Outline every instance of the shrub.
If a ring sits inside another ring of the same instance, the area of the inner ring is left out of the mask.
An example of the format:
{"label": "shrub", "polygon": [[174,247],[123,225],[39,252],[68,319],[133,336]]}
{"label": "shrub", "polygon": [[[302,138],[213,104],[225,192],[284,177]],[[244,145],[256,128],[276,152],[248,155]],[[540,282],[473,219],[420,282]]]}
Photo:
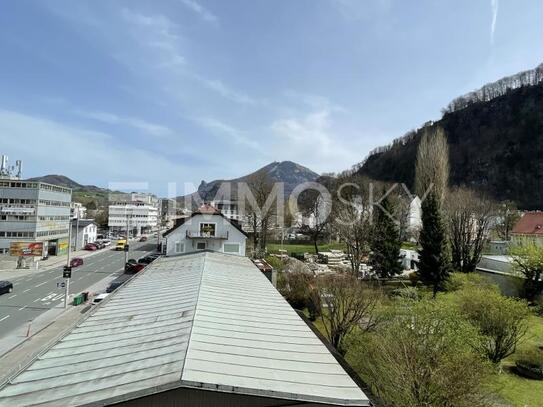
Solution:
{"label": "shrub", "polygon": [[285,267],[285,263],[279,258],[275,256],[267,256],[265,259],[275,270],[279,272],[283,271]]}
{"label": "shrub", "polygon": [[525,334],[528,328],[527,319],[530,313],[528,306],[524,301],[506,297],[493,290],[478,288],[469,288],[457,292],[454,299],[463,315],[478,329],[484,340],[478,343],[477,347],[492,363],[498,363],[506,357],[514,353],[519,342]]}
{"label": "shrub", "polygon": [[462,318],[458,318],[455,308],[435,300],[422,300],[418,302],[405,302],[403,307],[396,307],[386,321],[377,327],[376,331],[353,339],[346,358],[371,386],[373,392],[388,406],[427,406],[444,407],[483,406],[488,405],[483,385],[491,372],[490,365],[472,347],[480,338],[475,328]]}
{"label": "shrub", "polygon": [[399,288],[392,291],[392,295],[403,299],[408,300],[418,301],[420,298],[419,292],[417,288],[415,287],[402,287],[404,288]]}
{"label": "shrub", "polygon": [[478,274],[472,273],[463,273],[457,272],[451,274],[448,281],[445,284],[445,290],[448,292],[454,292],[469,288],[482,288],[496,290],[494,291],[499,292],[499,287],[493,283],[487,278]]}

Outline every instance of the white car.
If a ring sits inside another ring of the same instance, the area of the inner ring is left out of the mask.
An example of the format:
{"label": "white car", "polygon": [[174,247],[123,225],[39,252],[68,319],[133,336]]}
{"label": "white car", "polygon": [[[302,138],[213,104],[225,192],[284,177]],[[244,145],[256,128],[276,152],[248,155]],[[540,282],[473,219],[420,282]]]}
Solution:
{"label": "white car", "polygon": [[109,293],[102,293],[97,295],[93,298],[92,305],[95,305],[99,303],[109,296]]}
{"label": "white car", "polygon": [[111,245],[111,241],[109,240],[103,240],[101,241],[105,246],[106,247],[107,247]]}

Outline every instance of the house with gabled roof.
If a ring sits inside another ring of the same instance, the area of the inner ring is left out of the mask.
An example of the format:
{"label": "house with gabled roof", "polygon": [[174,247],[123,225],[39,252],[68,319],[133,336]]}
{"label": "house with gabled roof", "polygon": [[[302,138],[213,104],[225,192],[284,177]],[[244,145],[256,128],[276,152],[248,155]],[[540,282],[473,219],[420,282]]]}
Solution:
{"label": "house with gabled roof", "polygon": [[204,250],[208,250],[241,256],[245,256],[247,235],[236,220],[228,218],[218,209],[208,204],[204,204],[196,211],[186,218],[180,219],[178,223],[164,234],[166,245],[165,254],[170,256],[200,251]]}
{"label": "house with gabled roof", "polygon": [[514,227],[511,233],[513,242],[515,244],[520,244],[528,242],[532,242],[543,247],[543,212],[539,211],[527,212],[522,216]]}

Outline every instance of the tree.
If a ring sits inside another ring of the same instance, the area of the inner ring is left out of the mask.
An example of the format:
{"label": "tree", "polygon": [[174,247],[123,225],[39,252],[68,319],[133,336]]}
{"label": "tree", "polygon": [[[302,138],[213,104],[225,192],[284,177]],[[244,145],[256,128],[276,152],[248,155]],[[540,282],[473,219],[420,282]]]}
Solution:
{"label": "tree", "polygon": [[516,351],[518,343],[527,332],[527,319],[530,310],[525,302],[504,296],[496,289],[472,287],[456,292],[455,299],[461,312],[479,331],[483,340],[476,342],[476,348],[492,362],[496,364]]}
{"label": "tree", "polygon": [[451,270],[447,242],[446,231],[439,207],[438,200],[432,191],[422,204],[422,229],[420,233],[419,243],[421,248],[419,251],[418,274],[423,283],[432,287],[434,299],[438,291],[443,291]]}
{"label": "tree", "polygon": [[358,327],[364,331],[368,331],[374,328],[378,321],[377,306],[381,299],[381,292],[370,288],[355,277],[347,274],[335,274],[321,277],[317,279],[316,294],[321,301],[323,307],[320,313],[326,335],[330,342],[340,354],[345,354],[346,350],[344,343],[346,336]]}
{"label": "tree", "polygon": [[438,202],[440,208],[441,206],[448,186],[449,172],[449,150],[445,133],[441,127],[433,127],[426,129],[418,147],[416,165],[416,177],[415,181],[417,194],[422,200],[429,190],[433,190]]}
{"label": "tree", "polygon": [[381,278],[388,278],[396,275],[402,273],[402,267],[400,261],[400,254],[401,242],[399,236],[399,230],[392,217],[395,211],[386,195],[381,201],[381,207],[374,206],[374,223],[372,229],[371,243],[370,244],[371,250],[369,258],[369,263],[372,267],[374,272]]}
{"label": "tree", "polygon": [[418,193],[423,199],[422,206],[422,229],[420,233],[419,241],[421,248],[419,252],[419,262],[418,266],[420,278],[425,284],[432,286],[434,298],[438,291],[442,290],[450,272],[450,265],[445,226],[442,217],[441,208],[445,192],[448,186],[449,166],[447,141],[442,128],[433,128],[433,134],[428,129],[422,139],[418,148],[416,167],[416,184]]}
{"label": "tree", "polygon": [[330,221],[330,217],[328,216],[329,210],[328,206],[330,203],[324,200],[319,192],[313,189],[307,189],[300,194],[299,199],[299,206],[303,215],[312,219],[310,224],[303,225],[300,229],[300,233],[309,236],[314,246],[316,255],[319,253],[318,246],[318,242],[324,235],[329,226]]}
{"label": "tree", "polygon": [[490,222],[494,214],[494,204],[489,200],[466,188],[456,188],[448,193],[445,205],[448,221],[452,260],[452,266],[456,271],[469,272],[475,271],[477,265],[481,259],[483,248],[489,233]]}
{"label": "tree", "polygon": [[510,241],[511,237],[511,232],[513,228],[520,218],[520,215],[514,203],[510,201],[504,201],[498,208],[498,222],[496,226],[496,231],[499,238],[505,241]]}
{"label": "tree", "polygon": [[355,370],[369,383],[374,394],[382,400],[386,406],[469,407],[488,405],[484,394],[485,382],[490,373],[489,364],[470,346],[480,338],[475,328],[458,316],[453,308],[439,301],[401,301],[402,306],[394,307],[392,313],[371,333],[357,336],[353,339],[346,357]]}
{"label": "tree", "polygon": [[361,265],[369,254],[370,250],[371,224],[371,213],[368,205],[364,205],[362,196],[366,191],[370,180],[364,179],[353,179],[351,183],[345,183],[341,190],[335,195],[338,199],[334,201],[332,214],[333,224],[333,228],[340,240],[345,244],[350,263],[353,276],[357,277],[359,273]]}
{"label": "tree", "polygon": [[514,270],[524,278],[522,293],[523,297],[531,301],[543,292],[543,249],[532,242],[525,242],[525,243],[512,247],[510,253],[513,259],[513,264]]}

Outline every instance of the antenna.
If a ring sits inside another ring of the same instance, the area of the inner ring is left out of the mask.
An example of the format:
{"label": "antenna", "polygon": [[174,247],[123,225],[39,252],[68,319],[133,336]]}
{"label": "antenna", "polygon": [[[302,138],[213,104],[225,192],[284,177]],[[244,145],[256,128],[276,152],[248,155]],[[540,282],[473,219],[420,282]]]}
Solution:
{"label": "antenna", "polygon": [[16,160],[16,164],[17,172],[16,176],[19,180],[22,176],[22,160]]}

